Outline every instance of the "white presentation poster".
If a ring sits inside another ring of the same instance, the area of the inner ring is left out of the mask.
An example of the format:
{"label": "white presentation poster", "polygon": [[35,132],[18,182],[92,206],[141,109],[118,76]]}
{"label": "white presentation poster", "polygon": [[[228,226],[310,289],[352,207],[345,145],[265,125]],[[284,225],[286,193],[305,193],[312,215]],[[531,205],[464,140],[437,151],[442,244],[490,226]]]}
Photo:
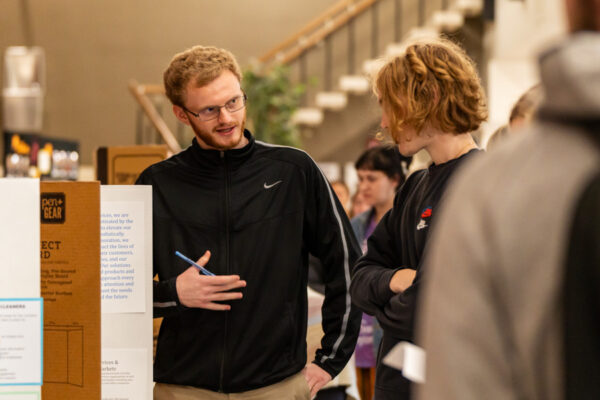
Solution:
{"label": "white presentation poster", "polygon": [[101,186],[101,238],[102,354],[102,400],[152,400],[152,337],[153,333],[152,318],[152,191],[150,186],[116,185]]}
{"label": "white presentation poster", "polygon": [[[146,231],[144,216],[144,203],[140,201],[101,201],[101,297],[103,313],[145,312],[145,299],[144,268],[138,267],[146,264],[143,239]],[[110,185],[105,188],[112,188]]]}
{"label": "white presentation poster", "polygon": [[[27,178],[0,178],[0,261],[0,303],[5,305],[0,314],[0,361],[0,390],[0,400],[37,400],[41,399],[42,365],[42,302],[40,295],[40,190],[39,179]],[[22,367],[27,363],[27,368]]]}
{"label": "white presentation poster", "polygon": [[40,297],[40,187],[38,179],[28,178],[0,178],[0,270],[6,279],[0,279],[0,298],[35,298]]}

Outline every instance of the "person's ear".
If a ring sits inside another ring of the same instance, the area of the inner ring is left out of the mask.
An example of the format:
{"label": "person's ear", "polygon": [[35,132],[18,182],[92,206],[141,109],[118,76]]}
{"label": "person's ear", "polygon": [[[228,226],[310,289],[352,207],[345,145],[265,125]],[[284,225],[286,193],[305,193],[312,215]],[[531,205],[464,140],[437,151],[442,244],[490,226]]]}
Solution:
{"label": "person's ear", "polygon": [[190,125],[190,122],[188,116],[183,108],[179,106],[175,105],[172,106],[173,112],[174,114],[179,121],[187,125]]}
{"label": "person's ear", "polygon": [[395,174],[390,180],[395,184],[395,188],[398,189],[400,185],[401,179],[399,174]]}

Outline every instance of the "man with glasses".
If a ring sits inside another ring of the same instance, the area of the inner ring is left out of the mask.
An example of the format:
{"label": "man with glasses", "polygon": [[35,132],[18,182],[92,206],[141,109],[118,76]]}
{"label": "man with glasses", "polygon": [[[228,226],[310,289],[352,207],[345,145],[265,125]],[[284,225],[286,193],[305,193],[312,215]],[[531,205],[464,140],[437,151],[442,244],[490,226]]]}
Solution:
{"label": "man with glasses", "polygon": [[[197,46],[175,56],[164,74],[164,84],[176,118],[193,129],[196,138],[188,149],[145,170],[137,182],[153,186],[154,273],[159,277],[154,284],[154,316],[164,318],[159,335],[154,370],[154,399],[308,399],[341,370],[352,354],[358,334],[361,314],[351,304],[348,292],[350,277],[349,267],[359,255],[359,249],[344,211],[322,173],[308,155],[300,150],[270,145],[256,141],[245,127],[247,98],[242,90],[240,68],[231,52],[213,47]],[[309,252],[323,261],[326,297],[322,311],[323,339],[313,361],[306,366],[307,290],[307,261]],[[176,257],[176,250],[190,257],[207,270],[202,276],[197,268]]]}

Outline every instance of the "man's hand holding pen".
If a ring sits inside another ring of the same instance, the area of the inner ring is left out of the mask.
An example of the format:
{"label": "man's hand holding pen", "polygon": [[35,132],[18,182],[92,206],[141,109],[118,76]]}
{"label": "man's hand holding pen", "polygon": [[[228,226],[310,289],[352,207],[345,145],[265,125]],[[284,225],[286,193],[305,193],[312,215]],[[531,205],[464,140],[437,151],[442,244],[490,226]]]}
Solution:
{"label": "man's hand holding pen", "polygon": [[[216,302],[242,299],[242,292],[230,292],[230,290],[246,287],[246,282],[237,275],[214,276],[198,274],[198,266],[191,266],[176,278],[176,288],[180,303],[187,307],[198,308],[202,308],[211,310],[224,311],[230,310],[231,306],[227,304],[215,303]],[[208,263],[211,255],[210,251],[206,251],[205,254],[195,263],[203,267]]]}

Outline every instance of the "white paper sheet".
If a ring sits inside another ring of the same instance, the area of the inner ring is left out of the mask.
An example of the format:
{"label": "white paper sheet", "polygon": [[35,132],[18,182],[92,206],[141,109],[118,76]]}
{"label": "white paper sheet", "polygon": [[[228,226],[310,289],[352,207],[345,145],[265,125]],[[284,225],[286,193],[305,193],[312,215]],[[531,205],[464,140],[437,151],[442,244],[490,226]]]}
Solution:
{"label": "white paper sheet", "polygon": [[34,299],[0,299],[0,385],[42,385],[42,377],[42,298]]}
{"label": "white paper sheet", "polygon": [[0,274],[0,296],[4,298],[36,298],[40,296],[40,185],[38,179],[2,178],[0,182]]}
{"label": "white paper sheet", "polygon": [[421,348],[409,342],[400,342],[383,358],[383,363],[389,366],[402,371],[402,375],[406,378],[417,383],[425,383],[425,361],[426,355],[424,349]]}
{"label": "white paper sheet", "polygon": [[147,349],[102,349],[102,400],[131,400],[144,399],[148,398],[148,381],[146,365],[150,362]]}
{"label": "white paper sheet", "polygon": [[[104,229],[103,232],[120,233],[116,235],[104,235],[103,238],[115,238],[121,241],[103,241],[103,245],[112,243],[118,251],[126,252],[130,251],[135,254],[110,254],[108,249],[103,257],[117,257],[117,263],[131,264],[131,267],[119,267],[103,266],[103,268],[131,269],[135,271],[118,271],[107,276],[119,276],[125,281],[132,281],[128,277],[133,276],[133,286],[115,286],[132,288],[128,299],[102,299],[102,398],[106,400],[121,399],[152,400],[152,353],[153,349],[152,340],[153,331],[152,316],[152,190],[149,186],[111,185],[101,187],[101,210],[104,215],[102,219],[121,219],[108,224],[116,224],[117,229]],[[101,276],[105,278],[107,271],[103,271]],[[109,364],[116,361],[120,364]]]}
{"label": "white paper sheet", "polygon": [[102,313],[108,313],[145,312],[145,300],[144,268],[145,262],[143,242],[146,227],[144,223],[143,202],[135,201],[107,201],[103,200],[101,204],[101,285]]}

